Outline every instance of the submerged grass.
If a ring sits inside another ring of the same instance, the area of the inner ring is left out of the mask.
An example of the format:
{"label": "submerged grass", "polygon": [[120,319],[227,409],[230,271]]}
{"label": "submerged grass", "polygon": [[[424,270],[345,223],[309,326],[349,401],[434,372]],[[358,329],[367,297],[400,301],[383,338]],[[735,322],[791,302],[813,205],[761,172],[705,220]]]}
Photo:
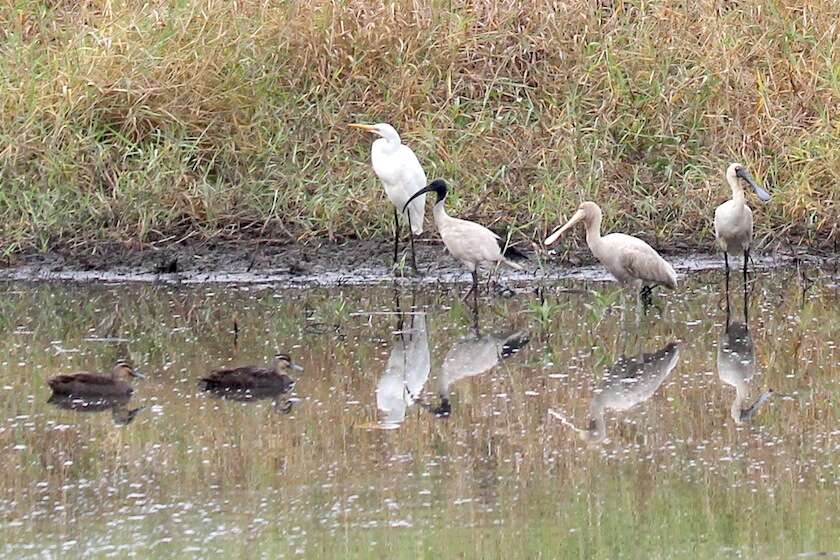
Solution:
{"label": "submerged grass", "polygon": [[840,171],[840,71],[835,54],[840,43],[840,8],[831,0],[806,0],[790,6],[771,0],[739,3],[631,1],[613,3],[479,0],[410,2],[369,0],[292,2],[228,1],[24,0],[0,6],[0,247],[5,253],[113,239],[131,245],[176,242],[185,238],[252,237],[299,241],[388,235],[391,211],[369,166],[370,138],[344,127],[354,121],[391,121],[420,158],[430,177],[446,177],[454,184],[453,212],[537,240],[585,199],[597,200],[605,210],[606,227],[644,235],[658,245],[710,246],[712,209],[729,195],[722,176],[727,162],[741,160],[771,188],[773,201],[757,210],[757,234],[761,243],[794,242],[824,247],[837,242]]}

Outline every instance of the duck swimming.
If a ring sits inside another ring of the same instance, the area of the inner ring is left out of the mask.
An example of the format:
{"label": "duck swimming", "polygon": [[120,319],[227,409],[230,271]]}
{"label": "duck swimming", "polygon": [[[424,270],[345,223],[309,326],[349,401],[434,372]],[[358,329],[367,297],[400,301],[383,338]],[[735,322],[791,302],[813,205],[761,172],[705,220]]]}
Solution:
{"label": "duck swimming", "polygon": [[274,393],[282,393],[290,390],[296,381],[285,372],[289,370],[304,371],[301,366],[292,362],[288,354],[278,353],[274,357],[271,369],[254,366],[245,366],[234,368],[222,368],[214,370],[200,380],[203,389],[210,391],[236,391],[256,393],[268,391]]}
{"label": "duck swimming", "polygon": [[52,390],[54,395],[82,397],[114,397],[127,396],[133,394],[133,389],[127,380],[132,377],[141,379],[145,377],[123,360],[118,360],[110,374],[83,372],[56,376],[48,380],[48,384]]}

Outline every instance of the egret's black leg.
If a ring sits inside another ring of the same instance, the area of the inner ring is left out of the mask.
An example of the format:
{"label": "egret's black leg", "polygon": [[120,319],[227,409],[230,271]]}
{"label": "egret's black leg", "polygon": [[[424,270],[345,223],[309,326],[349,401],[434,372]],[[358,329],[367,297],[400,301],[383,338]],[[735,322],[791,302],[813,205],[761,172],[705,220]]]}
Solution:
{"label": "egret's black leg", "polygon": [[411,216],[409,211],[408,216],[409,232],[410,242],[411,260],[411,264],[414,271],[416,272],[418,271],[416,261],[414,243],[414,235],[412,227]]}
{"label": "egret's black leg", "polygon": [[399,237],[400,228],[399,223],[399,216],[396,207],[394,209],[394,264],[396,265],[398,261]]}

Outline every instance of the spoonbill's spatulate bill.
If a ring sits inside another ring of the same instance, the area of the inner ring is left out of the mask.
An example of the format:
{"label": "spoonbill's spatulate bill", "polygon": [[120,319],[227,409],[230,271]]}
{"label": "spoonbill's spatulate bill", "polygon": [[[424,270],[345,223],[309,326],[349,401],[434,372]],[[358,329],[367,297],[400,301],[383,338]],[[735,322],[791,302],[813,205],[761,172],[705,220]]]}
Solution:
{"label": "spoonbill's spatulate bill", "polygon": [[586,239],[591,252],[618,281],[624,284],[631,284],[637,289],[644,287],[649,292],[650,286],[661,285],[674,290],[677,285],[676,273],[670,264],[666,261],[649,245],[641,239],[621,233],[613,233],[602,237],[600,231],[602,212],[596,203],[587,201],[582,203],[569,221],[544,240],[546,246],[551,245],[565,232],[578,222],[583,220],[586,230]]}
{"label": "spoonbill's spatulate bill", "polygon": [[501,238],[486,227],[471,221],[451,217],[445,212],[444,203],[448,190],[448,184],[439,178],[413,195],[406,204],[403,210],[416,198],[421,197],[428,192],[436,192],[437,198],[433,211],[436,226],[446,248],[456,259],[460,260],[472,275],[473,285],[471,292],[477,295],[478,287],[477,267],[483,263],[490,264],[503,263],[515,269],[522,270],[520,265],[505,258]]}
{"label": "spoonbill's spatulate bill", "polygon": [[[394,206],[394,264],[398,261],[400,227],[399,214],[410,199],[426,186],[426,175],[413,151],[401,142],[400,136],[391,125],[383,123],[373,125],[363,124],[354,124],[348,125],[380,136],[372,145],[371,158],[374,171],[382,183],[388,197]],[[419,196],[411,205],[408,214],[410,233],[412,266],[416,270],[416,259],[414,251],[414,236],[422,234],[425,205],[425,196]]]}
{"label": "spoonbill's spatulate bill", "polygon": [[753,189],[760,200],[766,202],[770,200],[770,194],[764,189],[758,185],[750,173],[741,164],[733,163],[726,169],[726,179],[731,189],[732,198],[716,208],[714,221],[716,240],[724,254],[726,270],[726,278],[728,283],[729,271],[728,255],[743,254],[744,259],[743,268],[744,281],[746,282],[750,247],[753,233],[753,224],[752,211],[746,203],[744,190],[741,181],[745,182]]}

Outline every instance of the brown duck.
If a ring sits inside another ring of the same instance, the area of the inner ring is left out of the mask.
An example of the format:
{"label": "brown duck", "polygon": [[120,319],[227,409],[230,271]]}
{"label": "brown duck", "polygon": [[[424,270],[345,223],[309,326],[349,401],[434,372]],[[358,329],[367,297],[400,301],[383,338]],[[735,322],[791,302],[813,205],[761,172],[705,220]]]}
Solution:
{"label": "brown duck", "polygon": [[122,360],[118,360],[110,374],[101,374],[84,372],[65,375],[58,375],[48,380],[48,384],[52,390],[54,395],[85,397],[112,397],[127,396],[132,393],[133,389],[127,380],[132,377],[144,379],[142,374],[134,370],[129,364]]}
{"label": "brown duck", "polygon": [[282,393],[290,390],[296,381],[285,372],[290,370],[303,371],[302,367],[292,362],[288,354],[280,353],[275,355],[271,369],[254,366],[246,366],[234,368],[223,368],[214,370],[200,380],[203,389],[211,391],[235,391],[259,394],[264,392],[273,393]]}

